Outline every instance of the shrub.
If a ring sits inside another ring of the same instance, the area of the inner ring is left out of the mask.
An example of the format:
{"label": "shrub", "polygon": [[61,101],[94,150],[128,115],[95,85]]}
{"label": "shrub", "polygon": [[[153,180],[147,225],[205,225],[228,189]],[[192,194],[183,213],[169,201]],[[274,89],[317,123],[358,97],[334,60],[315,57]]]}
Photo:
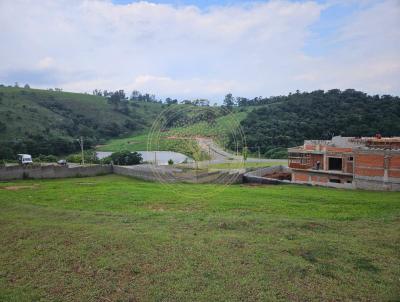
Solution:
{"label": "shrub", "polygon": [[[99,163],[99,160],[97,159],[96,152],[92,150],[88,150],[84,152],[84,157],[85,163],[90,163],[95,164]],[[74,154],[70,155],[66,158],[67,162],[76,163],[81,163],[82,159],[82,157],[80,153],[78,154]]]}
{"label": "shrub", "polygon": [[173,165],[174,163],[175,162],[171,159],[168,160],[168,165]]}
{"label": "shrub", "polygon": [[114,163],[118,165],[136,165],[141,163],[143,159],[141,155],[142,154],[140,154],[136,152],[132,152],[125,150],[127,151],[122,151],[113,153],[110,157],[113,162]]}
{"label": "shrub", "polygon": [[43,154],[40,155],[34,159],[34,161],[45,162],[57,162],[57,157],[53,155],[41,155]]}

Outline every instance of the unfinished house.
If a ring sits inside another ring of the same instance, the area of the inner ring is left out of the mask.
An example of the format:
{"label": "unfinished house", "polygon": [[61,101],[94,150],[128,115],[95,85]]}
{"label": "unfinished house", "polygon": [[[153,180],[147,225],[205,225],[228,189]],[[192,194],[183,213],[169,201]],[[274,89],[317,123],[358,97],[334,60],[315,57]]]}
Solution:
{"label": "unfinished house", "polygon": [[378,135],[375,137],[361,138],[336,136],[330,140],[309,140],[305,141],[303,146],[288,149],[288,156],[289,166],[292,171],[292,182],[303,184],[319,185],[343,188],[355,188],[375,190],[381,190],[400,191],[400,138],[383,138]]}

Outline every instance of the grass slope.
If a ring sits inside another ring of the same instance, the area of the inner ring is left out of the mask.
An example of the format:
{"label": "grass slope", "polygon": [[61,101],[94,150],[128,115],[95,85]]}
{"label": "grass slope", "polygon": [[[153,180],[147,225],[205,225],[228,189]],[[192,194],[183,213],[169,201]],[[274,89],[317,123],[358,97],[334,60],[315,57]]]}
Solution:
{"label": "grass slope", "polygon": [[[215,125],[211,125],[205,122],[201,122],[185,127],[181,127],[173,128],[168,131],[161,133],[156,150],[163,151],[173,151],[183,153],[193,157],[193,151],[198,152],[197,144],[190,140],[174,139],[170,137],[191,137],[196,136],[211,137],[213,138],[222,145],[227,143],[229,134],[233,127],[236,127],[246,116],[248,112],[236,112],[231,115],[218,118],[217,117]],[[136,151],[143,151],[148,150],[148,140],[152,141],[152,148],[154,150],[155,143],[153,138],[149,138],[147,133],[124,138],[110,140],[105,144],[97,147],[97,151],[112,151],[114,152],[123,150]]]}
{"label": "grass slope", "polygon": [[0,119],[7,127],[0,132],[0,140],[22,139],[38,135],[58,137],[66,137],[83,135],[89,138],[97,137],[102,138],[107,137],[107,132],[115,131],[117,127],[121,128],[118,134],[128,133],[134,131],[126,123],[134,124],[140,130],[139,126],[149,127],[152,121],[162,109],[161,104],[147,103],[128,104],[129,113],[125,114],[118,111],[102,97],[85,94],[21,88],[0,87]]}
{"label": "grass slope", "polygon": [[[400,193],[386,192],[349,191],[299,186],[272,186],[254,187],[235,185],[208,199],[193,199],[175,194],[160,184],[138,181],[113,175],[94,178],[19,181],[0,184],[0,301],[7,301],[234,301],[342,301],[346,300],[393,301],[399,298],[400,261],[399,256],[400,208]],[[215,189],[215,185],[187,185],[187,190],[205,193]]]}

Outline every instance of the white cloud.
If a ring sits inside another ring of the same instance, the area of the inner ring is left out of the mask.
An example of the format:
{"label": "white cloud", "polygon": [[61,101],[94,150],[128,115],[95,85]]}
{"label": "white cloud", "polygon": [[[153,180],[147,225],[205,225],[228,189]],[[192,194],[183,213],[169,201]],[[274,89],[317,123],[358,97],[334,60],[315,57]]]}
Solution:
{"label": "white cloud", "polygon": [[47,69],[53,67],[55,64],[55,60],[53,58],[49,57],[45,57],[41,59],[40,59],[37,65],[39,69]]}
{"label": "white cloud", "polygon": [[[0,81],[19,82],[27,81],[34,86],[55,86],[74,91],[90,91],[95,88],[106,89],[136,89],[166,97],[205,97],[219,99],[227,92],[245,96],[283,94],[297,89],[340,88],[352,87],[378,93],[388,92],[399,93],[399,87],[393,84],[400,79],[398,32],[394,28],[398,23],[399,11],[395,1],[387,1],[369,6],[359,13],[338,32],[333,43],[335,50],[312,58],[304,53],[310,34],[310,26],[320,18],[321,11],[327,7],[314,2],[302,2],[276,1],[212,8],[205,11],[193,6],[175,6],[140,2],[127,5],[114,5],[110,1],[66,0],[43,0],[39,2],[32,0],[0,1],[0,37],[3,45],[0,51]],[[36,74],[47,70],[48,75]]]}
{"label": "white cloud", "polygon": [[211,79],[204,80],[199,78],[197,78],[176,80],[168,77],[160,77],[149,75],[140,75],[135,78],[133,82],[129,86],[129,88],[142,90],[143,91],[151,91],[152,87],[156,87],[165,93],[171,95],[175,94],[177,91],[183,96],[189,97],[192,96],[198,96],[205,93],[203,91],[216,95],[222,95],[228,91],[233,90],[238,83],[228,81],[209,80]]}
{"label": "white cloud", "polygon": [[338,29],[331,42],[332,50],[321,57],[315,58],[309,58],[310,62],[308,70],[304,74],[298,75],[297,79],[301,80],[307,90],[317,87],[324,89],[335,87],[343,89],[354,88],[372,93],[385,93],[400,94],[400,43],[400,3],[396,0],[388,0],[371,3],[371,0],[364,9],[354,14],[348,22]]}

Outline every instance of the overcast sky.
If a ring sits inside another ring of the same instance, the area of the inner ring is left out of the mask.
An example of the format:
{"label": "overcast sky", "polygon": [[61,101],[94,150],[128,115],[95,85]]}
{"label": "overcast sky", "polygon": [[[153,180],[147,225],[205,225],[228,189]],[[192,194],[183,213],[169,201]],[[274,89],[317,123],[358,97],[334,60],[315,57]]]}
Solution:
{"label": "overcast sky", "polygon": [[208,98],[213,101],[221,100],[226,93],[230,92],[237,96],[254,97],[286,94],[295,90],[306,91],[318,89],[353,88],[373,94],[400,94],[400,0],[373,1],[367,0],[287,1],[253,1],[223,0],[171,1],[163,0],[147,2],[123,0],[106,1],[68,0],[0,0],[0,83],[11,84],[17,82],[21,85],[28,83],[33,87],[42,88],[59,87],[67,91],[90,92],[95,88],[111,90],[122,89],[153,93],[159,97],[188,98]]}

